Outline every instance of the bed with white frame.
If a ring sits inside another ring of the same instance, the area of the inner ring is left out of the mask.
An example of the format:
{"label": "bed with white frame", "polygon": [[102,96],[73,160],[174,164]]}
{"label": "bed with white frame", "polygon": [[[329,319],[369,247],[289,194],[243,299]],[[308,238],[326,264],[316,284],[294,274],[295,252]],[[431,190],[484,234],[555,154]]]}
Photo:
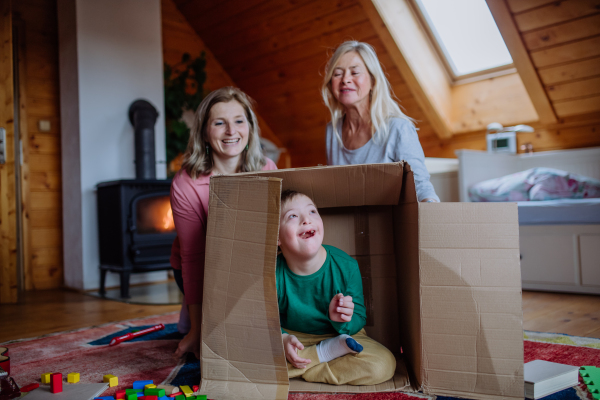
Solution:
{"label": "bed with white frame", "polygon": [[[600,199],[584,199],[580,200],[535,201],[519,203],[519,224],[523,289],[579,293],[600,294]],[[469,202],[468,189],[475,183],[538,167],[554,168],[600,180],[600,147],[593,148],[521,154],[492,153],[472,150],[460,150],[456,152],[459,162],[458,170],[459,192],[460,201]]]}

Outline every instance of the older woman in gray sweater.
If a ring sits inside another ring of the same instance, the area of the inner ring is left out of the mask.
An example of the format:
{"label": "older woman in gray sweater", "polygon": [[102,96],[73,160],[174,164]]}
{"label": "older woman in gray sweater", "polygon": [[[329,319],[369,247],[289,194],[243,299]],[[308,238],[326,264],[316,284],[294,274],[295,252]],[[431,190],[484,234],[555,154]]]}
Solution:
{"label": "older woman in gray sweater", "polygon": [[331,113],[332,121],[327,125],[326,144],[328,165],[366,164],[407,161],[413,170],[418,200],[426,202],[439,202],[439,198],[429,180],[430,176],[424,164],[424,153],[421,146],[412,120],[403,113],[392,97],[390,85],[383,71],[373,47],[365,43],[354,41],[348,41],[339,46],[327,64],[322,90],[322,96]]}

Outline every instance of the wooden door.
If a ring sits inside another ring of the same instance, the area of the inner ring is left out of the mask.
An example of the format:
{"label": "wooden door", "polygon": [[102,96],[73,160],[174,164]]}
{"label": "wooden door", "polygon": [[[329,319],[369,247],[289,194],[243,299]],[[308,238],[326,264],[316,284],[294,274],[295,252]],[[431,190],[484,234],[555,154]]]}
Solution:
{"label": "wooden door", "polygon": [[17,222],[15,162],[14,100],[12,25],[12,7],[11,0],[0,0],[0,132],[1,148],[3,153],[2,162],[0,162],[0,303],[16,303],[18,295],[17,252]]}

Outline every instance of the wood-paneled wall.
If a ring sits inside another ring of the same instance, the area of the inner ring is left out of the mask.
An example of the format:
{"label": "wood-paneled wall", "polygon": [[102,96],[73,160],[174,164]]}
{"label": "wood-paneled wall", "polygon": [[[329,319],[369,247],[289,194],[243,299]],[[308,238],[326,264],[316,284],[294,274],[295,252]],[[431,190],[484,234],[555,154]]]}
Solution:
{"label": "wood-paneled wall", "polygon": [[[20,0],[13,2],[15,21],[20,28],[20,85],[21,135],[27,139],[23,141],[24,167],[22,171],[23,199],[24,252],[25,286],[26,290],[57,288],[63,284],[62,237],[61,161],[58,44],[56,0]],[[39,128],[39,123],[42,119],[50,122],[50,130],[42,132]]]}
{"label": "wood-paneled wall", "polygon": [[258,111],[291,153],[293,167],[308,166],[326,163],[325,146],[325,129],[330,117],[320,95],[320,88],[325,65],[334,48],[346,40],[354,39],[367,42],[374,46],[384,66],[395,93],[408,115],[418,120],[419,133],[422,141],[436,140],[435,134],[395,66],[358,0],[310,0],[299,2],[284,0],[191,0],[174,0],[179,9],[235,83],[258,102]]}

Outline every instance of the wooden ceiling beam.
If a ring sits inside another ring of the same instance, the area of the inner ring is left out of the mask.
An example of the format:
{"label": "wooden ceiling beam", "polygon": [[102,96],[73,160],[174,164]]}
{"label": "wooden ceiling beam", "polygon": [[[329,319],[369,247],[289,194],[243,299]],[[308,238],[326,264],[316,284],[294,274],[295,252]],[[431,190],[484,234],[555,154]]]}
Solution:
{"label": "wooden ceiling beam", "polygon": [[486,1],[513,60],[513,62],[521,78],[529,96],[542,123],[556,123],[557,117],[535,67],[524,44],[521,36],[505,0],[486,0]]}

